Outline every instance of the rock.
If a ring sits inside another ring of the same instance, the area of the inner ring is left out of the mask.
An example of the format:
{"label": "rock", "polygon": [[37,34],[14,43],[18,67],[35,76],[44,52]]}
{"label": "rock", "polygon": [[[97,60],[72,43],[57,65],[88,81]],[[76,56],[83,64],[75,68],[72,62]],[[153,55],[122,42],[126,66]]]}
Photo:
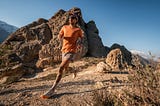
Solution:
{"label": "rock", "polygon": [[126,49],[122,44],[122,46],[118,44],[113,44],[110,49],[112,50],[116,49],[120,49],[120,50],[122,53],[124,61],[127,61],[125,62],[129,65],[132,65],[132,55],[130,51]]}
{"label": "rock", "polygon": [[58,62],[60,62],[62,57],[61,56],[61,52],[60,45],[56,45],[55,42],[56,41],[58,42],[58,40],[55,40],[54,42],[52,38],[51,42],[53,41],[54,43],[50,43],[43,46],[42,47],[42,48],[39,52],[39,59],[36,64],[37,67],[40,68],[46,68],[46,66],[51,66]]}
{"label": "rock", "polygon": [[[2,44],[3,45],[10,45],[22,61],[22,63],[34,61],[35,61],[36,58],[39,66],[43,66],[45,65],[40,65],[42,62],[42,64],[47,63],[42,61],[46,61],[48,58],[52,58],[53,59],[49,59],[48,65],[51,65],[51,63],[56,63],[61,61],[61,43],[57,38],[57,36],[59,32],[63,25],[68,24],[68,18],[70,14],[77,14],[79,19],[78,22],[78,26],[83,30],[84,38],[82,41],[83,43],[82,49],[82,53],[79,52],[78,55],[79,54],[78,58],[80,58],[86,55],[88,51],[88,37],[93,37],[87,34],[92,34],[92,30],[93,30],[93,34],[97,34],[98,34],[98,30],[95,25],[95,22],[92,26],[92,22],[88,23],[88,25],[86,28],[86,23],[84,22],[80,8],[74,7],[68,11],[60,10],[53,16],[48,20],[41,18],[40,18],[36,21],[32,22],[32,23],[25,26],[19,29],[15,32],[10,35]],[[90,50],[90,54],[94,49],[93,54],[97,51],[99,52],[98,55],[91,55],[96,57],[103,56],[103,51],[102,49],[99,49],[91,48],[96,45],[92,45]],[[97,45],[101,45],[97,47],[99,48],[100,47],[101,48],[102,44],[101,39],[100,42],[101,44],[99,44]],[[35,45],[32,43],[36,41],[40,43]],[[90,41],[93,40],[91,43],[95,41],[92,39],[90,39]],[[96,28],[95,32],[93,29]],[[96,37],[100,37],[97,35],[96,35]],[[42,48],[42,49],[39,48],[43,47]],[[102,56],[101,54],[102,51]]]}
{"label": "rock", "polygon": [[114,50],[113,50],[107,55],[106,62],[108,64],[113,68],[111,69],[118,69],[122,68],[122,63],[123,65],[122,60],[122,51],[121,53],[120,49],[116,49]]}
{"label": "rock", "polygon": [[94,88],[101,89],[105,87],[106,86],[102,83],[104,82],[97,81],[99,82],[96,82],[94,86],[96,87]]}
{"label": "rock", "polygon": [[106,57],[107,53],[107,50],[106,50],[104,45],[103,44],[101,39],[99,35],[99,32],[94,21],[89,21],[91,22],[88,22],[86,26],[87,26],[87,30],[88,40],[88,53],[90,56],[97,57]]}
{"label": "rock", "polygon": [[37,21],[37,23],[41,24],[49,22],[48,21],[48,20],[41,18],[40,17]]}
{"label": "rock", "polygon": [[22,42],[27,42],[35,40],[39,40],[41,43],[42,44],[50,43],[49,42],[52,37],[52,34],[48,25],[49,24],[43,23],[41,22],[46,22],[45,19],[39,19],[38,21],[32,22],[32,23],[27,25],[23,27],[22,27],[15,32],[8,36],[8,37],[3,43],[2,41],[2,45],[8,44],[14,46],[17,44],[15,43]]}
{"label": "rock", "polygon": [[48,58],[39,59],[36,64],[36,66],[39,68],[43,68],[41,69],[49,67],[51,65],[52,61],[52,57],[48,57]]}
{"label": "rock", "polygon": [[0,69],[0,84],[4,84],[5,82],[5,84],[14,82],[20,79],[25,73],[25,69],[23,65],[22,64],[18,64],[16,65],[11,67],[7,67],[3,69]]}
{"label": "rock", "polygon": [[13,53],[11,54],[15,54],[17,55],[12,55],[12,60],[15,60],[13,61],[11,61],[11,58],[5,59],[7,58],[3,58],[2,61],[7,61],[3,64],[8,64],[10,67],[10,64],[13,64],[13,62],[18,59],[19,59],[19,63],[27,64],[29,69],[29,67],[31,67],[35,66],[35,64],[39,57],[39,52],[41,49],[42,45],[48,44],[52,38],[52,34],[50,29],[47,23],[49,21],[41,18],[40,19],[19,29],[15,32],[10,35],[9,36],[2,44],[1,46],[5,48],[9,46],[11,49],[9,50]]}
{"label": "rock", "polygon": [[[13,66],[7,67],[3,69],[0,70],[0,77],[7,76],[15,74],[18,74],[16,73],[11,73],[14,72],[18,72],[18,71],[23,69],[23,65],[21,63]],[[19,71],[22,72],[23,74],[23,71]],[[10,71],[11,70],[13,71]]]}
{"label": "rock", "polygon": [[101,62],[97,64],[96,71],[101,73],[105,73],[111,71],[112,71],[111,67],[107,64],[103,62]]}
{"label": "rock", "polygon": [[5,62],[5,66],[9,66],[10,63],[16,63],[14,64],[19,63],[23,62],[22,61],[19,56],[15,53],[9,53],[5,54],[2,58],[3,62],[5,60],[4,64]]}
{"label": "rock", "polygon": [[45,45],[43,44],[48,44],[51,39],[52,39],[52,35],[50,30],[47,24],[45,23],[43,23],[39,25],[29,29],[30,30],[25,33],[23,33],[23,36],[25,36],[25,39],[28,41],[38,40],[40,43],[40,44]]}
{"label": "rock", "polygon": [[118,70],[127,68],[129,66],[133,66],[132,63],[132,57],[131,52],[130,52],[123,46],[117,45],[119,44],[114,44],[111,48],[111,50],[107,56],[106,61],[106,63],[110,66],[112,66],[110,67],[114,70]]}
{"label": "rock", "polygon": [[19,49],[18,51],[17,49],[17,54],[21,59],[23,62],[24,63],[28,62],[28,63],[33,61],[34,59],[38,58],[38,54],[40,49],[41,49],[41,46],[39,42],[38,41],[35,41],[31,42],[22,44],[20,48]]}

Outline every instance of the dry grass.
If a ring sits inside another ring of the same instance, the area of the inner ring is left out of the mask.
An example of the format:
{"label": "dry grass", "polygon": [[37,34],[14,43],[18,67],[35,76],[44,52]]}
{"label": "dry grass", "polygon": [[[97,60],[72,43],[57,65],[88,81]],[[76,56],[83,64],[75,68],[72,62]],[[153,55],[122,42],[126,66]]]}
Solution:
{"label": "dry grass", "polygon": [[160,90],[160,74],[157,69],[155,65],[154,66],[150,65],[145,68],[139,68],[139,70],[137,70],[132,74],[129,76],[129,81],[131,85],[131,89],[128,88],[127,92],[125,93],[127,94],[129,99],[132,100],[132,103],[128,102],[131,104],[138,105],[142,104],[143,105],[156,105],[154,106],[160,105],[160,92],[159,94]]}
{"label": "dry grass", "polygon": [[117,91],[113,89],[111,91],[107,88],[104,90],[100,91],[96,91],[94,94],[94,98],[93,98],[95,102],[95,106],[160,106],[160,73],[157,67],[160,64],[151,64],[143,68],[139,67],[138,69],[134,70],[130,70],[130,73],[128,77],[128,81],[123,89]]}

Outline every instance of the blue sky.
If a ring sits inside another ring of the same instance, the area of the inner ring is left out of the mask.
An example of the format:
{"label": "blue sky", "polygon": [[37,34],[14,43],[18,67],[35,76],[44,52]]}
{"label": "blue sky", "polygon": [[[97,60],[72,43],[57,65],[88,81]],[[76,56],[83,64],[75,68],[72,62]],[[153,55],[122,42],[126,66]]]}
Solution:
{"label": "blue sky", "polygon": [[30,23],[40,18],[50,19],[59,9],[63,9],[67,11],[73,7],[77,7],[81,8],[82,14],[84,19],[86,23],[91,20],[94,20],[99,30],[99,34],[104,44],[109,47],[114,43],[118,43],[125,46],[127,49],[132,50],[132,49],[141,51],[147,53],[150,51],[156,55],[160,55],[160,49],[159,45],[160,41],[160,0],[0,0],[0,20],[16,26],[21,27]]}

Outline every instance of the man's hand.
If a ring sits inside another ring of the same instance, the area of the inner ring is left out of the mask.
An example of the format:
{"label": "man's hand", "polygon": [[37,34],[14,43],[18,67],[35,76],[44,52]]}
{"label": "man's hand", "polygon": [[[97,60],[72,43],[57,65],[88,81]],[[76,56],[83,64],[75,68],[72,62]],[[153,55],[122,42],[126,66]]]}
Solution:
{"label": "man's hand", "polygon": [[82,44],[78,44],[77,47],[77,49],[81,49],[82,48]]}

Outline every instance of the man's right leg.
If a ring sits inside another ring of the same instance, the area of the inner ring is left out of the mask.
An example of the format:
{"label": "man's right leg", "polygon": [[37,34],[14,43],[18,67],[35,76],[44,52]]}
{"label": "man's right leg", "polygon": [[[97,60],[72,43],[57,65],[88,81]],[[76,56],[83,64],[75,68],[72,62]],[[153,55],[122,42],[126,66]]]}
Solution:
{"label": "man's right leg", "polygon": [[67,63],[64,69],[65,72],[67,72],[69,67],[69,61],[68,64]]}

